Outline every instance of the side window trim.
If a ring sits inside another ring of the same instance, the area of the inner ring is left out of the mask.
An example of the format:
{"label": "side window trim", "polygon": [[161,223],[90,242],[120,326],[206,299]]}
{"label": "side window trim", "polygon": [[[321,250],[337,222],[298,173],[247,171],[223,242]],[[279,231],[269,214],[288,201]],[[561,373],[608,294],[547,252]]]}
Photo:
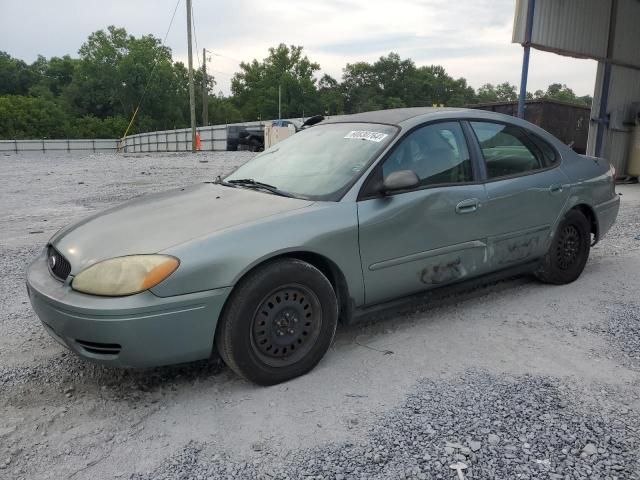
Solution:
{"label": "side window trim", "polygon": [[469,120],[460,120],[472,161],[472,167],[474,179],[475,182],[484,182],[487,178],[486,163],[476,135],[470,124]]}
{"label": "side window trim", "polygon": [[[534,134],[527,129],[512,123],[489,119],[468,119],[461,122],[467,122],[470,134],[473,138],[482,164],[482,168],[484,177],[483,182],[488,183],[533,175],[560,167],[562,157],[554,146],[539,136]],[[534,146],[537,152],[542,153],[537,143],[538,138],[552,149],[556,158],[554,163],[549,166],[543,166],[540,168],[523,172],[493,178],[489,178],[487,171],[487,164],[479,140],[475,131],[471,125],[471,122],[482,123],[489,123],[514,127],[520,129]]]}
{"label": "side window trim", "polygon": [[560,162],[561,158],[560,154],[554,146],[539,136],[532,132],[524,128],[525,133],[535,147],[541,154],[544,159],[545,156],[540,145],[542,143],[547,146],[553,152],[554,156],[553,162],[549,165],[545,165],[544,169],[555,166]]}
{"label": "side window trim", "polygon": [[482,178],[478,175],[478,162],[484,162],[483,157],[477,157],[476,152],[471,147],[470,140],[464,126],[466,120],[456,118],[452,119],[445,119],[431,120],[420,124],[413,127],[396,139],[391,149],[381,158],[378,161],[361,186],[356,201],[363,201],[378,197],[375,193],[369,191],[375,181],[375,178],[381,174],[383,164],[396,150],[401,143],[410,135],[415,131],[421,128],[442,123],[458,123],[463,133],[463,137],[471,160],[472,181],[453,183],[447,183],[428,185],[424,185],[414,188],[391,193],[388,195],[390,196],[423,190],[450,186],[469,185],[479,184],[483,182]]}

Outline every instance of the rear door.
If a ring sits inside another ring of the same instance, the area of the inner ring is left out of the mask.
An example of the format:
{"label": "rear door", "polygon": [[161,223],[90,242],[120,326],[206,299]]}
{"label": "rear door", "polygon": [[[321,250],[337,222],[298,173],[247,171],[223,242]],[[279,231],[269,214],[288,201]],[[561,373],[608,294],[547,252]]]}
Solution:
{"label": "rear door", "polygon": [[[389,156],[384,159],[368,180],[358,202],[360,252],[366,291],[366,304],[372,304],[464,279],[484,272],[488,268],[483,214],[485,198],[485,187],[474,175],[473,163],[460,122],[438,122],[419,127],[401,139]],[[413,170],[420,179],[419,187],[406,191],[400,191],[383,197],[377,193],[374,186],[379,184],[386,175],[398,170]]]}
{"label": "rear door", "polygon": [[522,128],[506,123],[482,121],[471,121],[470,125],[477,138],[485,163],[487,200],[484,208],[487,230],[488,248],[491,264],[494,270],[529,261],[544,255],[548,247],[553,227],[568,197],[567,178],[558,166],[561,158],[554,148],[540,137]]}

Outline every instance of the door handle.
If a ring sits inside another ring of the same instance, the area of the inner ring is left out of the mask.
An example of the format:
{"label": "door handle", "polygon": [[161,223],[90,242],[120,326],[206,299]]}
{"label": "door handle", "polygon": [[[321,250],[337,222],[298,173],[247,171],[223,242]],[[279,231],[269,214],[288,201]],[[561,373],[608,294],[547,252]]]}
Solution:
{"label": "door handle", "polygon": [[549,187],[549,192],[552,194],[557,194],[562,192],[563,190],[563,186],[560,184],[554,184]]}
{"label": "door handle", "polygon": [[475,199],[470,199],[464,200],[457,204],[455,210],[457,214],[462,214],[475,212],[480,206],[479,200]]}

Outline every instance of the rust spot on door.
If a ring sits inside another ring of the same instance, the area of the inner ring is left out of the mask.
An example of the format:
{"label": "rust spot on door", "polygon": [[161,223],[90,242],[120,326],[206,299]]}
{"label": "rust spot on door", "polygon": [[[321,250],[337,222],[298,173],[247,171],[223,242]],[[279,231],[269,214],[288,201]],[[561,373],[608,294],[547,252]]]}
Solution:
{"label": "rust spot on door", "polygon": [[466,270],[462,264],[461,258],[459,257],[452,261],[426,266],[420,273],[420,279],[422,283],[432,285],[446,283],[459,279],[466,274]]}

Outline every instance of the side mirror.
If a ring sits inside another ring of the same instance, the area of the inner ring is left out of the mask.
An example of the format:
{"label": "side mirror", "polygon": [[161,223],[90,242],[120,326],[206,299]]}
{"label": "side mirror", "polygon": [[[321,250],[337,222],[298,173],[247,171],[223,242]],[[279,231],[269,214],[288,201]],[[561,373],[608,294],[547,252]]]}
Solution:
{"label": "side mirror", "polygon": [[399,170],[391,173],[385,177],[382,184],[381,193],[383,194],[394,191],[408,189],[415,187],[419,184],[420,180],[416,173],[411,170]]}
{"label": "side mirror", "polygon": [[314,125],[324,120],[325,118],[324,116],[320,115],[316,115],[309,118],[301,125],[300,129],[304,129]]}

